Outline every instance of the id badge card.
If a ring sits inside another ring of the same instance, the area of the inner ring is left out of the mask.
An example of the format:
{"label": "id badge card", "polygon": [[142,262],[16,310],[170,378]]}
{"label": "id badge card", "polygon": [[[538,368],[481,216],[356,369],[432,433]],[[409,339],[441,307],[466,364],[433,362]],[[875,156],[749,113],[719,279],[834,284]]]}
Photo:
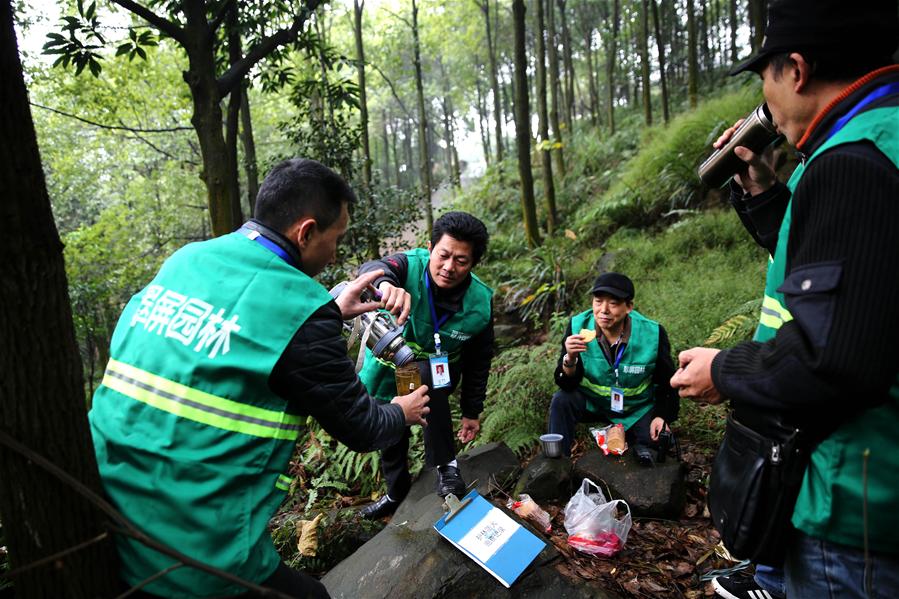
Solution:
{"label": "id badge card", "polygon": [[451,383],[449,368],[448,355],[443,353],[439,353],[430,355],[429,360],[431,375],[434,389],[450,387]]}
{"label": "id badge card", "polygon": [[622,389],[615,387],[611,387],[611,411],[618,413],[622,413],[624,410],[624,392]]}

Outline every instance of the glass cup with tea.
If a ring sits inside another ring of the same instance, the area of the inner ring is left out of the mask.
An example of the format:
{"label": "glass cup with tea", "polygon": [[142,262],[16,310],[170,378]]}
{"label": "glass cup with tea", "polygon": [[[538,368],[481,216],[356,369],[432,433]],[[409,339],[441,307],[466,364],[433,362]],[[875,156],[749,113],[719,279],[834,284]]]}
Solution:
{"label": "glass cup with tea", "polygon": [[418,364],[414,361],[399,367],[397,367],[395,377],[397,392],[400,396],[409,394],[422,385]]}

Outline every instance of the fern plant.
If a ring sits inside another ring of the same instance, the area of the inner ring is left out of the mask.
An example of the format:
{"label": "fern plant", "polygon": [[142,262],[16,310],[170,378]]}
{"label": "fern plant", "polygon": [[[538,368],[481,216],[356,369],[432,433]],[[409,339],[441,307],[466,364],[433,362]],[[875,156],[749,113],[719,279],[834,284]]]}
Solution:
{"label": "fern plant", "polygon": [[482,421],[482,430],[475,444],[502,441],[517,453],[522,454],[535,445],[540,434],[545,432],[546,420],[551,397],[556,387],[553,380],[557,348],[554,342],[536,346],[526,346],[512,349],[502,353],[494,360],[493,369],[488,386],[488,396]]}
{"label": "fern plant", "polygon": [[713,330],[703,344],[707,346],[714,346],[731,345],[751,338],[758,321],[758,314],[761,308],[762,299],[755,299],[745,303],[729,315],[725,321]]}

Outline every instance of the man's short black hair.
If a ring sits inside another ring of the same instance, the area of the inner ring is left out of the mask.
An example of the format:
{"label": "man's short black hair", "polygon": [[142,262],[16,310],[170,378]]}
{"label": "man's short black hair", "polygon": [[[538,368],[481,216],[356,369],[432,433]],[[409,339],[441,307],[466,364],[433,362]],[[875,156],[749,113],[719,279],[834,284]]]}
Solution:
{"label": "man's short black hair", "polygon": [[328,229],[340,216],[342,205],[356,203],[356,195],[343,178],[330,168],[312,159],[295,158],[284,161],[273,167],[261,185],[256,200],[254,217],[259,221],[277,231],[284,233],[302,217],[307,216],[315,219],[320,230]]}
{"label": "man's short black hair", "polygon": [[486,227],[483,222],[469,213],[458,211],[452,211],[442,214],[433,224],[431,238],[431,247],[436,246],[445,234],[457,240],[471,244],[473,255],[473,266],[478,263],[486,251],[489,237]]}
{"label": "man's short black hair", "polygon": [[772,75],[775,80],[780,80],[783,69],[794,63],[789,54],[795,52],[801,55],[812,68],[812,78],[821,81],[835,82],[848,81],[853,81],[879,68],[889,65],[893,62],[889,56],[873,57],[866,60],[860,60],[854,57],[844,58],[838,57],[831,54],[817,52],[813,49],[803,49],[799,48],[791,52],[782,52],[771,55],[761,70],[770,65],[772,69]]}

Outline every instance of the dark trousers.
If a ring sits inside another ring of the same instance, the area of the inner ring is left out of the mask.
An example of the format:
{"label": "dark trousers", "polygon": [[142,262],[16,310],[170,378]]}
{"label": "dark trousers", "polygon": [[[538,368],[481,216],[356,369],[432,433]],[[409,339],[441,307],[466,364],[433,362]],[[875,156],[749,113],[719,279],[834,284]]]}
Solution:
{"label": "dark trousers", "polygon": [[[587,395],[578,389],[567,391],[559,389],[553,396],[550,408],[550,417],[549,432],[563,435],[562,446],[564,455],[568,456],[574,436],[576,424],[587,422],[610,422],[601,414],[592,412],[587,409]],[[650,427],[655,411],[651,409],[626,431],[626,440],[629,446],[650,446]]]}
{"label": "dark trousers", "polygon": [[[455,442],[453,434],[452,419],[449,403],[449,389],[436,389],[428,392],[430,413],[425,417],[429,425],[423,428],[426,466],[431,467],[444,465],[455,458]],[[399,442],[381,451],[381,465],[387,484],[387,492],[391,499],[401,501],[406,497],[411,486],[411,477],[408,467],[408,454],[411,429],[407,427],[404,435]]]}

